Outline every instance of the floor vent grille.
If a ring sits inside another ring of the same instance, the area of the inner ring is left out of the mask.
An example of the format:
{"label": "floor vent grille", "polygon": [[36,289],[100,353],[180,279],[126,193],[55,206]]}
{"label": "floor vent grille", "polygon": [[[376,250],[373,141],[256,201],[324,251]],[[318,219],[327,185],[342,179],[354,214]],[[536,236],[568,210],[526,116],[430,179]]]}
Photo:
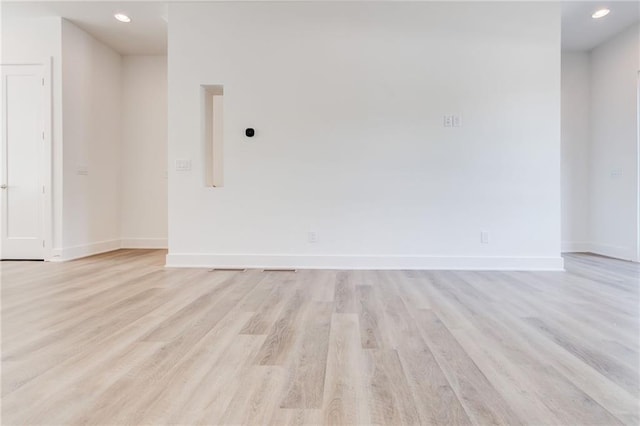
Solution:
{"label": "floor vent grille", "polygon": [[242,268],[212,268],[214,269],[209,269],[208,273],[209,272],[246,272],[246,269]]}

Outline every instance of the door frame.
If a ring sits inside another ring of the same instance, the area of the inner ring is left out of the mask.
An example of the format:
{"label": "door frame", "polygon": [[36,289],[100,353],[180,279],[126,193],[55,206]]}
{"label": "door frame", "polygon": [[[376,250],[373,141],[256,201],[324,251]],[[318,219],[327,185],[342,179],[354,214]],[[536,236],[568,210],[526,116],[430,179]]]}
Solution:
{"label": "door frame", "polygon": [[[44,193],[40,204],[42,211],[42,222],[43,256],[45,261],[51,260],[53,253],[53,186],[52,182],[53,174],[53,165],[52,122],[53,124],[52,109],[52,57],[46,57],[39,60],[29,61],[6,61],[0,62],[0,66],[20,66],[37,65],[42,66],[43,88],[42,95],[43,131],[44,133],[41,163],[41,177]],[[0,259],[2,258],[1,247],[0,249]]]}
{"label": "door frame", "polygon": [[637,71],[637,88],[636,111],[636,183],[636,255],[635,261],[640,263],[640,70]]}

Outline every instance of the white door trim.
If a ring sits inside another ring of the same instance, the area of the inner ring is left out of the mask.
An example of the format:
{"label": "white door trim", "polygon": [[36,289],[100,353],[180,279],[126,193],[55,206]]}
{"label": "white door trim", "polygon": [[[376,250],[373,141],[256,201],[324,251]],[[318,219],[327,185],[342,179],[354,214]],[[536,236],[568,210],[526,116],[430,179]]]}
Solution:
{"label": "white door trim", "polygon": [[31,61],[9,61],[0,63],[1,66],[40,65],[43,67],[43,97],[42,101],[43,113],[43,128],[44,134],[42,156],[42,182],[44,191],[43,200],[41,204],[42,212],[42,219],[44,247],[44,261],[50,261],[53,255],[53,191],[52,176],[53,172],[52,143],[52,66],[52,57],[46,57],[39,60]]}
{"label": "white door trim", "polygon": [[637,88],[636,111],[636,183],[636,255],[635,261],[640,263],[640,70],[638,70],[637,77]]}

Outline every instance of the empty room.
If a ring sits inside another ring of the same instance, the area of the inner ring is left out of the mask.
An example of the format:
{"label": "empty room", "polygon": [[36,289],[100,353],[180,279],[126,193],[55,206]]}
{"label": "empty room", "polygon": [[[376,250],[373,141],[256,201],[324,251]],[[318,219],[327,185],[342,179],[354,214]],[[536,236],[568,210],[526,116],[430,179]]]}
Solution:
{"label": "empty room", "polygon": [[0,322],[0,424],[9,425],[639,425],[640,418],[640,5],[637,1],[185,1],[21,1],[0,2]]}

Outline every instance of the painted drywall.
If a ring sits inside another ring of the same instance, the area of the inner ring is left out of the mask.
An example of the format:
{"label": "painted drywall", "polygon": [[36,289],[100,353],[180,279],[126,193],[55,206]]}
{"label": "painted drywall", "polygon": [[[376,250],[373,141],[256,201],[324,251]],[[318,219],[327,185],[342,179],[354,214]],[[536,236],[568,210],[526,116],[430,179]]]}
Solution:
{"label": "painted drywall", "polygon": [[592,50],[590,58],[590,131],[591,135],[590,154],[590,213],[591,251],[601,254],[626,259],[639,259],[637,251],[638,225],[638,100],[638,72],[640,68],[640,26],[634,25],[612,39]]}
{"label": "painted drywall", "polygon": [[130,248],[167,248],[167,56],[124,56],[122,62],[122,127],[121,176],[122,180],[121,195],[121,226],[122,246]]}
{"label": "painted drywall", "polygon": [[[429,268],[560,269],[560,23],[557,3],[339,3],[301,2],[297,3],[213,3],[169,5],[169,254],[166,262],[171,266],[271,266],[369,268]],[[224,85],[224,188],[204,188],[200,103],[201,84]],[[459,128],[443,128],[443,115],[460,114],[463,126]],[[191,160],[191,171],[175,171],[175,160]],[[490,244],[480,244],[480,231],[490,231]],[[245,127],[255,127],[256,138],[244,138]],[[316,232],[317,242],[308,242],[309,232]]]}
{"label": "painted drywall", "polygon": [[589,52],[563,52],[561,60],[562,69],[561,82],[561,107],[562,170],[562,251],[588,251],[590,238],[589,231],[589,128],[590,100],[589,96],[590,76],[590,59]]}
{"label": "painted drywall", "polygon": [[62,74],[61,19],[53,17],[47,18],[19,19],[3,12],[1,22],[1,62],[9,64],[24,63],[41,63],[47,61],[51,62],[52,112],[52,194],[52,235],[53,241],[51,246],[55,252],[59,252],[62,246],[63,218],[63,206],[62,202],[63,184],[62,157],[63,153],[62,142]]}
{"label": "painted drywall", "polygon": [[120,207],[121,169],[120,164],[121,130],[121,58],[119,54],[67,20],[62,20],[62,29],[63,135],[64,139],[63,150],[64,185],[63,196],[63,250],[59,257],[63,259],[120,248]]}

